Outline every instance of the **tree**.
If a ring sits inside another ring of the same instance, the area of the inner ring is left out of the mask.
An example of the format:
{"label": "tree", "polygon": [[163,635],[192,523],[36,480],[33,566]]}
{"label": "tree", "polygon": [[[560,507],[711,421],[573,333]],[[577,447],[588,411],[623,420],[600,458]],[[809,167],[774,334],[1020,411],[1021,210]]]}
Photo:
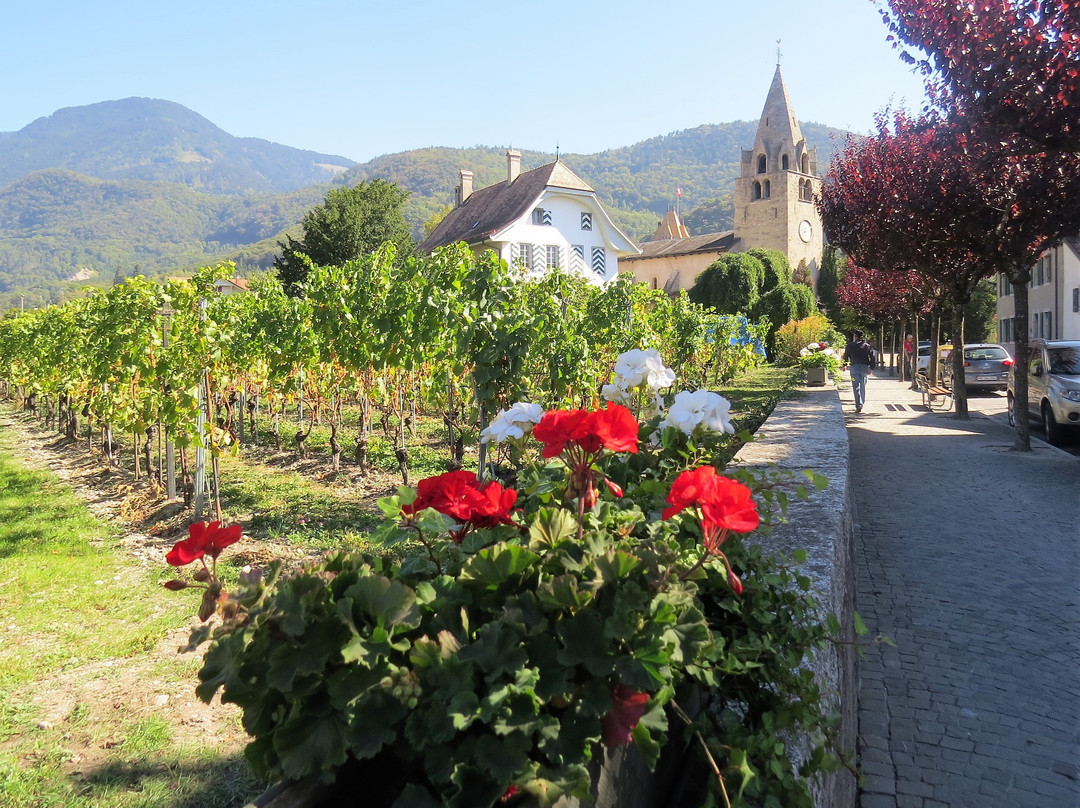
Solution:
{"label": "tree", "polygon": [[728,253],[721,256],[700,275],[689,292],[690,301],[713,309],[722,314],[748,314],[758,301],[766,270],[757,258],[745,253]]}
{"label": "tree", "polygon": [[941,109],[958,112],[965,121],[997,130],[992,140],[1013,139],[1012,148],[1063,153],[1080,153],[1080,5],[1073,0],[948,0],[888,0],[888,8],[881,11],[906,62],[918,64],[927,75],[931,96]]}
{"label": "tree", "polygon": [[837,290],[844,277],[846,269],[846,261],[832,244],[825,246],[817,286],[817,297],[830,321],[837,327],[840,323],[840,304],[837,298]]}
{"label": "tree", "polygon": [[280,243],[282,255],[275,259],[275,269],[286,291],[292,295],[298,294],[312,264],[323,266],[343,266],[350,261],[370,254],[387,241],[392,242],[398,247],[398,254],[403,257],[412,251],[413,244],[409,229],[402,212],[408,192],[398,186],[380,179],[374,179],[355,186],[331,189],[322,203],[305,214],[301,224],[303,236],[298,240],[286,235],[286,242]]}
{"label": "tree", "polygon": [[[846,250],[855,261],[883,270],[918,269],[934,278],[947,292],[960,318],[980,279],[1002,272],[1012,281],[1016,306],[1017,400],[1026,400],[1027,289],[1031,268],[1044,250],[1075,230],[1080,220],[1080,155],[1022,153],[1002,148],[1000,142],[983,140],[973,128],[931,114],[915,120],[897,112],[891,125],[880,115],[877,135],[858,142],[850,141],[834,161],[823,185],[819,206],[831,241]],[[1019,419],[1016,449],[1031,450],[1026,419]],[[958,417],[967,417],[961,369],[956,370]],[[962,334],[962,322],[954,319],[953,334]]]}

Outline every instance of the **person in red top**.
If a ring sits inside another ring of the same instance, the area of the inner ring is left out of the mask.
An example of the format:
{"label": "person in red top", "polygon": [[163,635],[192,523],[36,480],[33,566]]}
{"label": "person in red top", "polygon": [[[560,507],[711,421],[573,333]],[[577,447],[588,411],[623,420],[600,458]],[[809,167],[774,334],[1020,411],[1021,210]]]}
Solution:
{"label": "person in red top", "polygon": [[903,342],[905,376],[909,378],[912,372],[912,367],[914,347],[913,334],[908,334]]}

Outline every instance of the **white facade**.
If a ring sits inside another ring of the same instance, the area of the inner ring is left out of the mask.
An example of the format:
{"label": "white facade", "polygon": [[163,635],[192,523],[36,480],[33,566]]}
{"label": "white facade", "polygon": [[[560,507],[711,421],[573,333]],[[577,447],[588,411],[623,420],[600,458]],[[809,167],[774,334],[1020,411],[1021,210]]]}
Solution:
{"label": "white facade", "polygon": [[[1029,301],[1029,339],[1080,339],[1080,239],[1073,238],[1046,252],[1033,269],[1028,291]],[[1014,297],[1011,286],[1003,276],[999,276],[997,290],[998,339],[1010,352],[1014,352],[1015,329]]]}
{"label": "white facade", "polygon": [[593,283],[604,284],[618,276],[618,256],[638,253],[637,248],[613,223],[592,193],[559,188],[546,188],[533,209],[492,237],[490,247],[496,250],[501,258],[511,265],[520,265],[530,272],[539,274],[556,266],[584,276]]}

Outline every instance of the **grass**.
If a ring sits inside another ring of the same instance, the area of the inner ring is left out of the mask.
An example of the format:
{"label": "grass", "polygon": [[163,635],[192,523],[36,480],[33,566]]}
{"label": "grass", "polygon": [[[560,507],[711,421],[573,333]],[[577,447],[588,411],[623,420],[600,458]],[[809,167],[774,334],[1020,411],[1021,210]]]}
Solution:
{"label": "grass", "polygon": [[113,528],[89,514],[85,505],[50,474],[29,469],[13,458],[12,434],[0,431],[0,637],[0,805],[10,808],[53,806],[57,808],[220,807],[239,805],[264,788],[236,755],[223,755],[215,742],[206,749],[195,738],[177,736],[176,711],[152,712],[133,703],[134,695],[176,686],[190,693],[198,658],[160,652],[165,635],[190,625],[192,604],[159,586],[164,570],[140,566],[118,546]]}

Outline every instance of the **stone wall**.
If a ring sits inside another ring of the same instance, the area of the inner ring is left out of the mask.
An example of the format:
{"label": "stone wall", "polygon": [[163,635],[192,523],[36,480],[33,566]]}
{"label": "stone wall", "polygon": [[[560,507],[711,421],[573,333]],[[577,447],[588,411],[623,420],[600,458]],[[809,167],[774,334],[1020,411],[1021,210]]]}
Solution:
{"label": "stone wall", "polygon": [[[803,388],[799,399],[780,402],[756,436],[756,440],[745,447],[735,459],[739,465],[752,468],[773,466],[794,471],[800,478],[803,469],[811,469],[829,479],[825,491],[812,491],[809,500],[791,500],[786,520],[761,541],[766,550],[787,556],[802,548],[809,554],[803,570],[811,579],[816,593],[826,609],[836,614],[847,634],[843,639],[850,641],[854,600],[853,532],[849,500],[848,439],[837,389],[828,383],[824,388]],[[832,645],[819,653],[810,666],[842,717],[841,741],[846,751],[853,751],[857,735],[857,705],[856,658],[853,644]],[[813,789],[817,808],[847,808],[855,804],[856,782],[850,771],[842,770],[815,783]]]}

